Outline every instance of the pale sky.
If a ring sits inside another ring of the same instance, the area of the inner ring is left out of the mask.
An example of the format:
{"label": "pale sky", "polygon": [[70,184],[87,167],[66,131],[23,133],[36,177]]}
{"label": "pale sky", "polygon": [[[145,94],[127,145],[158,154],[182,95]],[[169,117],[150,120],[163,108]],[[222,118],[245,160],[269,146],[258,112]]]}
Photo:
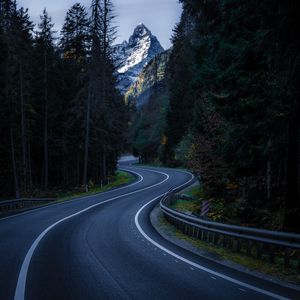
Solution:
{"label": "pale sky", "polygon": [[[179,22],[181,11],[181,4],[179,4],[178,0],[112,0],[115,7],[115,12],[117,16],[116,25],[118,25],[118,36],[117,43],[127,40],[132,33],[135,27],[141,22],[145,24],[159,40],[165,49],[169,48],[171,45],[170,38],[175,24]],[[33,22],[37,24],[40,20],[39,17],[45,7],[52,18],[52,20],[55,25],[55,30],[60,31],[62,25],[67,11],[71,6],[77,2],[79,2],[88,8],[90,7],[91,0],[25,0],[18,0],[19,5],[29,9],[29,13]]]}

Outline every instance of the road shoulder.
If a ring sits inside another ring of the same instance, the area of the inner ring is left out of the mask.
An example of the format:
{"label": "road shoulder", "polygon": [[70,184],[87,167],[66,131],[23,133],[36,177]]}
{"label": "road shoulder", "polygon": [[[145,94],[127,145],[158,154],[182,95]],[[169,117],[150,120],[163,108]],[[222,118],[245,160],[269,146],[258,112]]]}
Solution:
{"label": "road shoulder", "polygon": [[178,230],[172,225],[166,221],[160,209],[159,205],[155,206],[150,215],[150,218],[152,225],[161,236],[170,242],[184,249],[202,257],[209,260],[225,266],[261,279],[266,280],[279,285],[299,291],[300,291],[300,285],[288,282],[283,281],[276,277],[255,270],[251,270],[242,265],[238,264],[234,262],[223,258],[217,254],[208,251],[192,243],[192,239],[185,235],[180,233],[178,235]]}

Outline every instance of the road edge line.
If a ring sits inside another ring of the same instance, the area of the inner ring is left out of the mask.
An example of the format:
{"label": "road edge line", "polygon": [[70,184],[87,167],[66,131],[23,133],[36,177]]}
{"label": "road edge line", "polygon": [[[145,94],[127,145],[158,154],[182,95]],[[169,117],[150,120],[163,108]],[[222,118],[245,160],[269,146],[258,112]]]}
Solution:
{"label": "road edge line", "polygon": [[[166,176],[166,178],[160,182],[150,186],[131,192],[111,198],[95,204],[88,207],[80,211],[66,217],[56,222],[48,227],[43,231],[39,235],[35,240],[29,249],[23,261],[19,274],[15,291],[14,300],[24,300],[25,298],[26,286],[26,282],[29,268],[31,260],[36,249],[40,242],[46,235],[50,231],[55,227],[61,223],[72,218],[92,209],[96,207],[115,200],[130,195],[141,192],[162,184],[170,179],[169,175],[163,172],[156,171],[152,171],[158,173],[162,174]],[[143,176],[135,171],[132,171],[141,177],[142,179],[140,182],[143,180]],[[152,170],[146,170],[150,171]]]}
{"label": "road edge line", "polygon": [[[150,242],[158,248],[172,256],[188,264],[189,265],[208,273],[216,276],[230,282],[240,286],[244,287],[261,294],[280,300],[291,300],[285,297],[263,289],[259,288],[228,276],[210,269],[202,266],[187,259],[177,254],[161,245],[149,237],[144,231],[141,227],[138,220],[140,213],[149,205],[165,195],[164,193],[147,202],[147,203],[139,209],[135,216],[135,224],[140,233]],[[194,175],[188,172],[180,171],[192,175],[192,179],[176,188],[179,188],[190,183],[194,179]]]}

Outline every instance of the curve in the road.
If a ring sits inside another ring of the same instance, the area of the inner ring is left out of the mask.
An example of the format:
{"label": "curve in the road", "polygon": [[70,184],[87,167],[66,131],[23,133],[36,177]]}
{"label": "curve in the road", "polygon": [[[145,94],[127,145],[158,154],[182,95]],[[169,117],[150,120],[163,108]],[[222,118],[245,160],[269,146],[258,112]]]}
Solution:
{"label": "curve in the road", "polygon": [[[24,300],[25,298],[26,282],[29,266],[33,255],[35,250],[39,244],[41,240],[45,237],[48,232],[61,223],[94,208],[117,199],[134,194],[147,190],[162,184],[169,179],[169,175],[163,172],[153,171],[153,172],[161,174],[166,176],[166,178],[158,183],[135,191],[120,195],[90,206],[78,212],[64,218],[56,222],[44,230],[38,237],[34,242],[28,251],[22,264],[17,283],[14,300]],[[137,172],[130,170],[135,174],[140,177],[140,180],[130,186],[137,184],[143,180],[143,176]],[[126,188],[127,187],[123,187],[119,189]],[[86,198],[91,196],[87,196]]]}
{"label": "curve in the road", "polygon": [[142,235],[150,242],[155,246],[177,259],[178,259],[191,266],[208,273],[238,285],[242,287],[247,288],[254,291],[273,298],[275,299],[282,300],[288,300],[290,299],[279,295],[260,288],[254,286],[243,282],[233,278],[217,272],[202,266],[177,254],[161,245],[148,236],[142,228],[139,222],[139,216],[141,213],[147,206],[161,198],[164,195],[160,195],[147,203],[142,207],[140,209],[135,216],[135,223],[137,228]]}
{"label": "curve in the road", "polygon": [[[9,216],[1,218],[0,217],[0,222],[5,221],[5,220],[15,218],[24,215],[32,213],[33,209],[36,211],[45,209],[45,207],[50,206],[52,207],[61,205],[67,203],[63,201],[62,202],[52,203],[36,208],[30,209],[27,211],[19,213]],[[127,189],[136,185],[143,181],[144,179],[142,175],[137,173],[138,172],[130,171],[128,170],[129,173],[132,173],[138,177],[139,179],[130,184],[126,184],[125,186],[117,187],[119,188],[114,188],[104,192],[101,192],[101,195],[103,195],[107,194],[116,189],[119,191],[125,189]],[[69,200],[66,200],[69,202],[76,201],[80,198],[81,199],[86,199],[91,198],[96,196],[98,194],[93,194],[91,195],[83,196],[81,197]],[[119,169],[122,170],[124,169]]]}
{"label": "curve in the road", "polygon": [[4,219],[0,220],[0,262],[1,266],[0,281],[0,299],[8,300],[41,299],[49,300],[58,299],[177,299],[248,299],[300,299],[295,292],[279,286],[206,260],[165,240],[153,227],[149,218],[149,214],[160,198],[172,187],[178,189],[190,184],[194,176],[187,172],[169,169],[141,168],[130,166],[122,166],[121,169],[135,174],[138,180],[134,183],[111,191],[45,207]]}

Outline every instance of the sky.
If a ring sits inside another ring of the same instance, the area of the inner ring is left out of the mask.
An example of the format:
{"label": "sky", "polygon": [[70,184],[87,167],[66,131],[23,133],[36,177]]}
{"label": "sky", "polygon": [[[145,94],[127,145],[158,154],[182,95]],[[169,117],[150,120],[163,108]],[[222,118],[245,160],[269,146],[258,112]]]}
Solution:
{"label": "sky", "polygon": [[[172,31],[174,27],[179,21],[182,9],[181,6],[177,0],[112,0],[115,8],[115,14],[117,15],[116,24],[118,27],[118,36],[116,42],[119,43],[128,39],[133,32],[134,28],[140,23],[144,23],[159,40],[162,45],[165,49],[169,48],[171,45],[170,39],[172,35]],[[39,17],[45,7],[52,18],[52,21],[55,25],[55,29],[59,32],[64,21],[65,15],[67,11],[74,3],[79,2],[88,8],[90,7],[91,0],[18,0],[19,5],[29,8],[29,13],[33,22],[38,24],[39,20]]]}

